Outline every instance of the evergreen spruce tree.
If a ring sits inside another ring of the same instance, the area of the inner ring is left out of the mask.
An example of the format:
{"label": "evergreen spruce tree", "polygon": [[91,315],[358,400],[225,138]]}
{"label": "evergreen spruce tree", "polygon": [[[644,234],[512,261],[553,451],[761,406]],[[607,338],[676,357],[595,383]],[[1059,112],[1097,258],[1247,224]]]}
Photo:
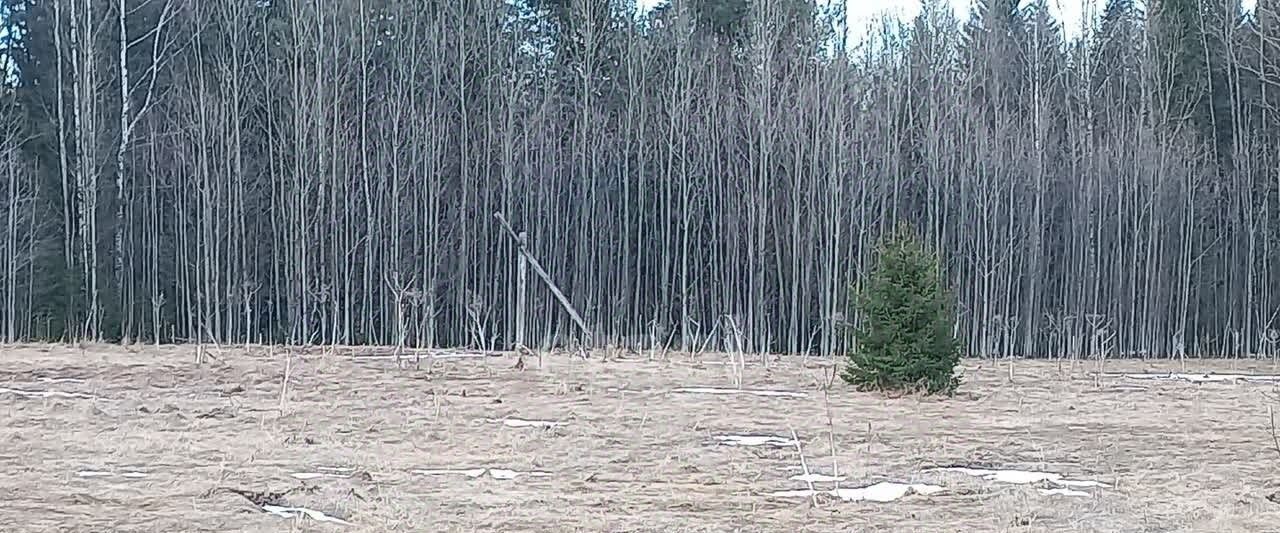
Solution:
{"label": "evergreen spruce tree", "polygon": [[862,389],[918,390],[928,393],[952,393],[960,382],[953,372],[960,360],[960,347],[952,332],[954,317],[948,294],[939,273],[939,259],[904,225],[881,243],[877,263],[861,291],[854,294],[855,312],[860,319],[855,335],[856,342],[843,375],[845,381]]}

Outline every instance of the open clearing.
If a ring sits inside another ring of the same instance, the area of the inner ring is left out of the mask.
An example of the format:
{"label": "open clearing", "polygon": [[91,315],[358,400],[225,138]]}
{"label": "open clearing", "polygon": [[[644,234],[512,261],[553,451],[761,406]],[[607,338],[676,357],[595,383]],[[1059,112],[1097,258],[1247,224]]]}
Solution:
{"label": "open clearing", "polygon": [[[820,385],[830,376],[826,362],[814,359],[748,360],[738,393],[724,355],[584,360],[556,354],[515,371],[515,356],[441,358],[428,368],[399,370],[388,357],[351,358],[360,348],[286,356],[263,347],[214,352],[220,359],[195,366],[192,346],[148,347],[0,346],[0,531],[850,531],[1280,531],[1280,463],[1267,406],[1280,407],[1280,393],[1269,379],[1153,379],[1149,376],[1091,375],[1097,366],[1018,361],[1010,383],[1008,362],[965,360],[962,391],[949,400],[856,393],[837,381],[826,401]],[[1280,373],[1271,361],[1188,361],[1186,373],[1265,375]],[[1185,372],[1179,362],[1113,361],[1105,369],[1112,372]],[[793,429],[803,450],[804,466],[792,440]]]}

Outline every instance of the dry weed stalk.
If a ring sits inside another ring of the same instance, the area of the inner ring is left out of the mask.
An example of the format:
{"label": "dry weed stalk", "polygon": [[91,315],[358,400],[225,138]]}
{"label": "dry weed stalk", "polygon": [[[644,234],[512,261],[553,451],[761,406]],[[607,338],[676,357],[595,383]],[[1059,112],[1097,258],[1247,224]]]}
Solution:
{"label": "dry weed stalk", "polygon": [[815,508],[819,506],[817,495],[812,478],[797,434],[794,427],[789,427],[794,445],[796,449],[802,469],[803,474],[808,487],[812,503]]}
{"label": "dry weed stalk", "polygon": [[734,343],[734,350],[728,354],[730,359],[729,364],[734,384],[737,389],[742,389],[743,375],[745,372],[745,354],[743,350],[743,332],[731,315],[726,315],[725,318],[728,330]]}
{"label": "dry weed stalk", "polygon": [[284,375],[281,384],[279,400],[279,411],[281,417],[286,413],[288,385],[291,375],[292,350],[286,349],[286,365]]}
{"label": "dry weed stalk", "polygon": [[1268,411],[1270,422],[1270,429],[1274,447],[1279,454],[1280,452],[1280,437],[1277,436],[1276,424],[1274,410],[1272,406],[1268,404]]}

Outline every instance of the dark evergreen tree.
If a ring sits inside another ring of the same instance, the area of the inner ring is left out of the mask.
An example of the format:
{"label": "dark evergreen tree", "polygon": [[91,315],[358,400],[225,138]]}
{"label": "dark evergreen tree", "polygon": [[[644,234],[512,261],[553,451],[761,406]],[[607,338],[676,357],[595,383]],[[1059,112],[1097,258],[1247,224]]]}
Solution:
{"label": "dark evergreen tree", "polygon": [[846,382],[864,389],[920,390],[929,393],[951,393],[960,382],[953,373],[960,360],[960,347],[952,332],[954,323],[949,294],[941,276],[938,256],[914,235],[909,226],[901,225],[880,244],[877,263],[861,290],[855,296],[855,316],[859,317],[855,344],[848,357],[848,365],[842,375]]}

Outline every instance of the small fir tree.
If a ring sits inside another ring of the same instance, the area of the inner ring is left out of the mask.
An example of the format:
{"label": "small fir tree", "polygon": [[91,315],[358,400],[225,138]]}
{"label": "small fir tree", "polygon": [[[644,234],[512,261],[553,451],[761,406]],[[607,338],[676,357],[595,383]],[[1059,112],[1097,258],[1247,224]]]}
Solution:
{"label": "small fir tree", "polygon": [[880,243],[877,262],[862,289],[854,294],[854,309],[860,320],[855,332],[855,346],[848,356],[848,364],[842,376],[845,381],[861,389],[919,390],[928,393],[952,393],[960,383],[954,372],[960,358],[960,347],[952,333],[954,318],[949,295],[943,284],[937,255],[918,240],[908,226],[903,225]]}

